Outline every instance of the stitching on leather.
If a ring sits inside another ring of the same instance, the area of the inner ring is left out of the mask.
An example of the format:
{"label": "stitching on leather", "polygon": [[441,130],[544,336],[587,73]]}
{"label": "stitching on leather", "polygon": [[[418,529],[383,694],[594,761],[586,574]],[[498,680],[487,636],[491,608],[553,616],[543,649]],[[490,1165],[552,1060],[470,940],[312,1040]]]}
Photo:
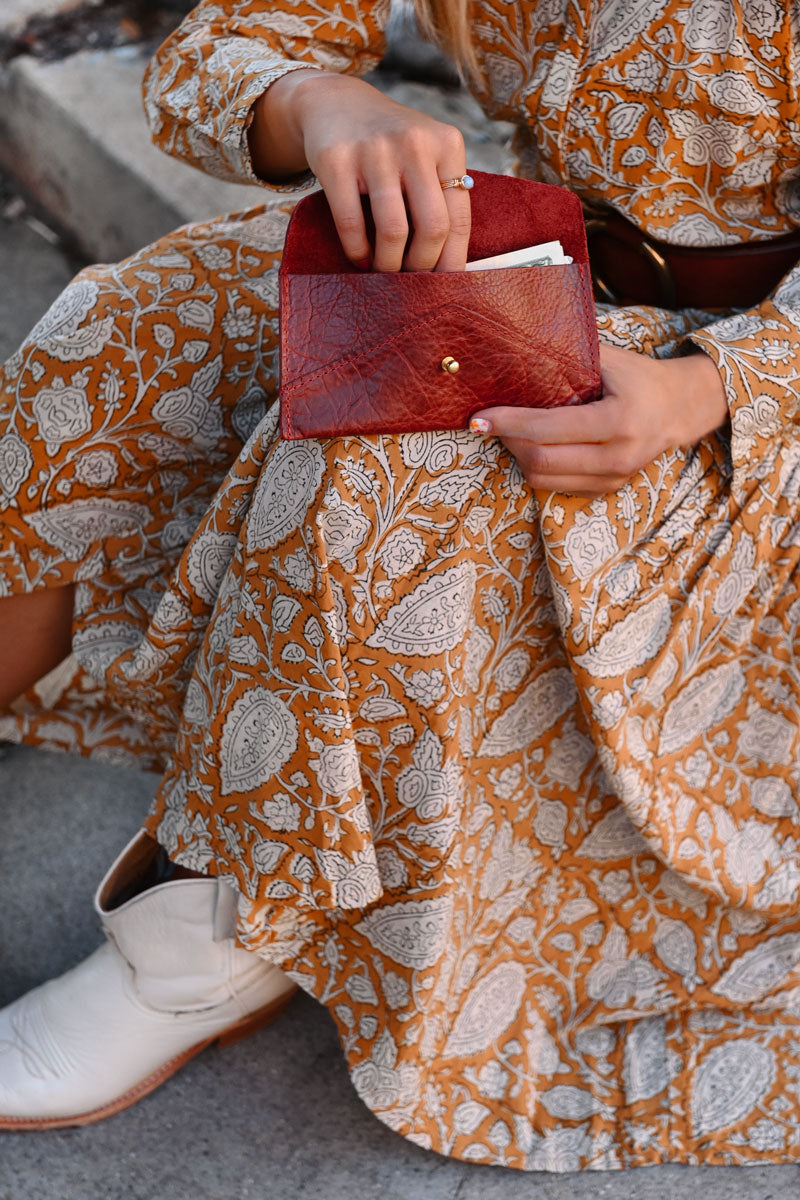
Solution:
{"label": "stitching on leather", "polygon": [[[590,269],[588,263],[579,263],[581,282],[581,296],[587,328],[591,329],[593,322],[596,326],[596,314],[594,306],[590,307],[588,299],[589,292],[588,279]],[[589,348],[592,365],[599,371],[599,354],[596,339],[589,338]]]}
{"label": "stitching on leather", "polygon": [[343,357],[318,369],[310,374],[304,374],[284,384],[283,392],[295,390],[301,386],[312,383],[334,370],[343,366],[348,367],[367,357],[372,355],[410,330],[420,328],[433,323],[448,307],[453,307],[452,303],[436,310],[429,316],[409,323],[389,335],[380,342],[351,357]]}

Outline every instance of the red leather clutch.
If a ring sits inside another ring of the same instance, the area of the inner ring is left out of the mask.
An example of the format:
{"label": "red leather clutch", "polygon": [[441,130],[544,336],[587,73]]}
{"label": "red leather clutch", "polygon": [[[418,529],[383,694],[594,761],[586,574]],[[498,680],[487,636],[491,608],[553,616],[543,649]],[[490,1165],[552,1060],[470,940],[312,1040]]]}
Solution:
{"label": "red leather clutch", "polygon": [[[392,433],[465,427],[474,411],[489,406],[551,407],[597,399],[601,393],[598,346],[584,223],[579,199],[564,188],[474,171],[475,186],[471,192],[472,218],[469,258],[473,260],[558,239],[573,264],[502,268],[470,272],[360,273],[344,256],[324,193],[318,192],[298,202],[290,220],[280,274],[281,431],[286,440],[358,433]],[[460,364],[454,375],[441,365],[448,356]]]}

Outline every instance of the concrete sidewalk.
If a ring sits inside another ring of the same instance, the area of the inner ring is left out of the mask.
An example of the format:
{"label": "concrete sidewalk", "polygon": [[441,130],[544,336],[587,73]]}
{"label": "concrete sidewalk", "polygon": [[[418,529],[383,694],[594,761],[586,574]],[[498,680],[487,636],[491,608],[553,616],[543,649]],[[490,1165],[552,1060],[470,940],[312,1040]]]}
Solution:
{"label": "concrete sidewalk", "polygon": [[[800,1194],[800,1167],[692,1168],[665,1166],[618,1173],[587,1173],[565,1176],[531,1175],[448,1160],[415,1147],[381,1125],[360,1102],[350,1084],[327,1011],[301,996],[275,1025],[223,1052],[211,1048],[135,1107],[91,1129],[0,1136],[0,1200],[354,1200],[603,1200],[681,1200],[702,1194],[705,1200],[787,1200]],[[99,942],[99,932],[91,907],[92,890],[110,861],[138,825],[157,783],[153,775],[25,748],[10,748],[0,765],[0,802],[3,836],[0,846],[0,1004],[84,957]]]}

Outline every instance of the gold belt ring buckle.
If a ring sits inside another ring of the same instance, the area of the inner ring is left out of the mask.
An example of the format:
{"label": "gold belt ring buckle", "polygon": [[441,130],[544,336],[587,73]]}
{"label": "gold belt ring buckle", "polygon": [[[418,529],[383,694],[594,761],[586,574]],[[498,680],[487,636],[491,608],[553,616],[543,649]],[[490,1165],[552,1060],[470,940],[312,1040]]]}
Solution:
{"label": "gold belt ring buckle", "polygon": [[[670,267],[664,256],[652,243],[644,233],[640,233],[640,242],[633,249],[652,266],[657,282],[658,288],[657,304],[669,309],[676,308],[676,288]],[[589,217],[585,224],[587,240],[590,248],[592,237],[603,235],[626,246],[619,238],[615,238],[606,216],[596,210],[588,209]],[[620,305],[621,298],[592,265],[591,270],[594,287],[600,299],[612,304]]]}

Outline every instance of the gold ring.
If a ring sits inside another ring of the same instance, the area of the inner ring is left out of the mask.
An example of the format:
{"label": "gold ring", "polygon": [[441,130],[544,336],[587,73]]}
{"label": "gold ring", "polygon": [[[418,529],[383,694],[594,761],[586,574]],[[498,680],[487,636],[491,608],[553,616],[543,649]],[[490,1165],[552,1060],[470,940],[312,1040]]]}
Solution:
{"label": "gold ring", "polygon": [[448,180],[439,180],[443,190],[449,188],[459,188],[465,190],[469,190],[473,188],[474,184],[474,180],[468,173]]}

